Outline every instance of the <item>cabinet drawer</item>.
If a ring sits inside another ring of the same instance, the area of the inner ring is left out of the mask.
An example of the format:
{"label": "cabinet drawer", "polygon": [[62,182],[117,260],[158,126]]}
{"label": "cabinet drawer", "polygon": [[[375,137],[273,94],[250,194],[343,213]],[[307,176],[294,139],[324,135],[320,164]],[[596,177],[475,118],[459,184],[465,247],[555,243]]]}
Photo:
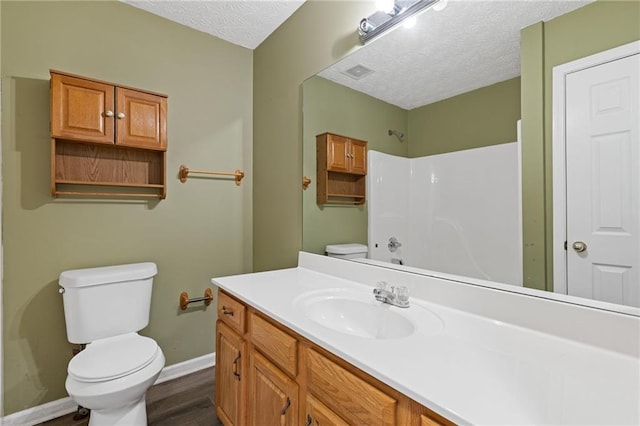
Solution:
{"label": "cabinet drawer", "polygon": [[297,372],[297,340],[261,317],[254,312],[250,312],[249,317],[249,329],[252,343],[258,348],[277,365],[285,371],[295,376]]}
{"label": "cabinet drawer", "polygon": [[341,417],[352,424],[395,425],[396,421],[397,401],[329,359],[312,349],[306,349],[307,384],[309,391]]}
{"label": "cabinet drawer", "polygon": [[237,331],[242,334],[245,332],[245,322],[246,308],[242,303],[234,299],[222,291],[218,291],[218,301],[217,310],[218,318]]}
{"label": "cabinet drawer", "polygon": [[305,423],[308,426],[323,426],[327,425],[334,426],[349,426],[349,424],[344,421],[326,406],[312,396],[307,394],[306,404]]}

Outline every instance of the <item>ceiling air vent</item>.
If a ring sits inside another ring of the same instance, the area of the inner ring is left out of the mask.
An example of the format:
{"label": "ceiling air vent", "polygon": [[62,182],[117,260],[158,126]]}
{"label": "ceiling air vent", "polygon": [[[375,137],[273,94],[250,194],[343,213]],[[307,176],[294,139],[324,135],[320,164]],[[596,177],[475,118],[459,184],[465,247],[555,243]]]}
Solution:
{"label": "ceiling air vent", "polygon": [[374,71],[362,65],[357,65],[353,67],[344,71],[342,71],[342,73],[356,80],[359,80],[368,75],[373,73]]}

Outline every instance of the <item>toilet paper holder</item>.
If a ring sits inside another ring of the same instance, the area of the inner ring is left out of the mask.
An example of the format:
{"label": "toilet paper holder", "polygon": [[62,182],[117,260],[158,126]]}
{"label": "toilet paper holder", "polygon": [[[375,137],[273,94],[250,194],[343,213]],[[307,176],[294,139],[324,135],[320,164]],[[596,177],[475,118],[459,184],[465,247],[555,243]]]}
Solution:
{"label": "toilet paper holder", "polygon": [[181,310],[186,310],[189,304],[197,302],[204,302],[205,306],[209,306],[213,300],[213,293],[210,288],[206,288],[204,292],[204,297],[189,298],[189,297],[187,292],[181,292],[179,300],[179,305]]}

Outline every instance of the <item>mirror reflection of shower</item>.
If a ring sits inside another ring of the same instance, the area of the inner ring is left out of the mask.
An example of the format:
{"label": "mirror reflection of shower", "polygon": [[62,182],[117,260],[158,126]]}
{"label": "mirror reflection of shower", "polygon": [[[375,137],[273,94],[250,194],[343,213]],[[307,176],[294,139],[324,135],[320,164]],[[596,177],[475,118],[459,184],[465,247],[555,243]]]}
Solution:
{"label": "mirror reflection of shower", "polygon": [[506,143],[492,146],[415,158],[400,157],[370,150],[367,180],[368,199],[367,204],[369,257],[373,260],[504,283],[522,284],[519,195],[520,181],[518,176],[517,143]]}
{"label": "mirror reflection of shower", "polygon": [[388,129],[388,135],[391,136],[396,136],[400,142],[403,142],[404,140],[404,133],[397,130]]}

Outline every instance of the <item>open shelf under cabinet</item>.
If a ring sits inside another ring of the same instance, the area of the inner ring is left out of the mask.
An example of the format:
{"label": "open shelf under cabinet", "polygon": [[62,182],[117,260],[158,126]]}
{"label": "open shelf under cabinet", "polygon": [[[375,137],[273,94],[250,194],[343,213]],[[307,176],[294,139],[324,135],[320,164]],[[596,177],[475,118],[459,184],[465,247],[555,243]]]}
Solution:
{"label": "open shelf under cabinet", "polygon": [[[52,157],[51,172],[52,196],[66,195],[73,196],[149,198],[165,199],[166,195],[165,175],[166,151],[158,151],[110,145],[79,142],[60,139],[52,139],[51,143]],[[88,186],[95,186],[97,190],[91,191],[76,188],[84,188]]]}

